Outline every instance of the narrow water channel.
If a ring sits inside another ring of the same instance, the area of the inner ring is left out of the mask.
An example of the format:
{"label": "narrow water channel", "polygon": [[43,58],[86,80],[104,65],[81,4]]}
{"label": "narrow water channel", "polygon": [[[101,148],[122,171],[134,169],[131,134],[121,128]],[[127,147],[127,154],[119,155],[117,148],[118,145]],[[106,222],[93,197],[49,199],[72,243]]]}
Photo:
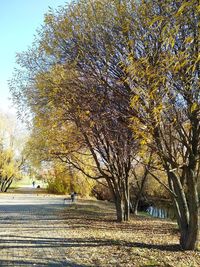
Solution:
{"label": "narrow water channel", "polygon": [[153,217],[165,219],[165,218],[174,219],[175,219],[175,212],[172,206],[165,206],[157,205],[159,206],[153,205],[152,205],[148,207],[146,211],[147,211],[147,213],[151,215]]}

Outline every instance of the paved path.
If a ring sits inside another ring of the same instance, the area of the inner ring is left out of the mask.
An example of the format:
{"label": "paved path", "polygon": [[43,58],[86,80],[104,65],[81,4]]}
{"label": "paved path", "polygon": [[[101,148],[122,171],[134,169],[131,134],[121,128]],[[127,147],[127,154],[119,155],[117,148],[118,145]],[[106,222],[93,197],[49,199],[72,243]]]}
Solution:
{"label": "paved path", "polygon": [[69,245],[66,241],[65,236],[65,230],[67,226],[66,222],[60,214],[64,211],[65,207],[63,204],[63,197],[32,194],[0,194],[0,266],[4,267],[11,266],[39,266],[37,267],[48,266],[54,267],[59,266],[79,266],[68,259],[67,254],[67,249]]}

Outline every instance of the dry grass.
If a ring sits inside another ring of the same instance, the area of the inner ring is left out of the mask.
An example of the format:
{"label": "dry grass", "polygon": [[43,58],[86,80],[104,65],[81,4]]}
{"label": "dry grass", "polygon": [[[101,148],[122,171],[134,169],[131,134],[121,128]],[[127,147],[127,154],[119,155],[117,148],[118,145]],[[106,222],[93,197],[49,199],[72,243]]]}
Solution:
{"label": "dry grass", "polygon": [[169,266],[200,266],[200,252],[187,252],[181,251],[178,242],[178,233],[176,225],[174,222],[140,216],[136,218],[132,218],[130,222],[126,223],[119,223],[115,222],[115,214],[112,204],[96,201],[82,201],[75,204],[66,206],[65,212],[60,216],[67,221],[66,236],[70,238],[69,242],[73,244],[68,251],[68,256],[78,264],[82,266]]}

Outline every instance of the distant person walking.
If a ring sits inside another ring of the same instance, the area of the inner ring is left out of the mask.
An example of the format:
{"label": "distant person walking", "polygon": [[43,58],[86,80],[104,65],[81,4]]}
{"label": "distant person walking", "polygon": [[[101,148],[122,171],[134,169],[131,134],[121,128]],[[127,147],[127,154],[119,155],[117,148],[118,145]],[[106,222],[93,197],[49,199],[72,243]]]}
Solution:
{"label": "distant person walking", "polygon": [[77,195],[77,193],[76,192],[72,192],[71,195],[71,201],[74,202],[75,202]]}
{"label": "distant person walking", "polygon": [[35,181],[33,181],[32,184],[33,188],[35,188]]}
{"label": "distant person walking", "polygon": [[71,195],[71,201],[74,202],[75,198],[74,192],[72,192]]}

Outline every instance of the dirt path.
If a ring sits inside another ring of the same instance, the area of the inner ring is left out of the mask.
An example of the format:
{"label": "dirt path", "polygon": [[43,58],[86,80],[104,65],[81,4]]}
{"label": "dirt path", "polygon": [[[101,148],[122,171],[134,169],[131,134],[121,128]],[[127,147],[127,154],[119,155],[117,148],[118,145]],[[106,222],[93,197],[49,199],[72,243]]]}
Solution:
{"label": "dirt path", "polygon": [[200,252],[185,252],[181,251],[178,243],[178,233],[174,222],[158,219],[143,217],[132,218],[131,222],[120,224],[115,221],[115,211],[111,203],[96,201],[92,200],[88,201],[81,200],[73,205],[70,201],[63,204],[64,196],[54,196],[42,194],[0,194],[0,267],[15,266],[21,266],[25,267],[34,266],[42,267],[45,266],[54,267],[58,266],[81,267],[90,267],[94,266],[103,267],[143,267],[147,266],[178,267],[200,267]]}
{"label": "dirt path", "polygon": [[0,266],[76,266],[80,266],[68,260],[66,252],[67,248],[65,238],[66,221],[59,216],[62,213],[66,206],[63,205],[63,197],[50,196],[46,195],[11,194],[5,195],[0,195],[0,262]]}

